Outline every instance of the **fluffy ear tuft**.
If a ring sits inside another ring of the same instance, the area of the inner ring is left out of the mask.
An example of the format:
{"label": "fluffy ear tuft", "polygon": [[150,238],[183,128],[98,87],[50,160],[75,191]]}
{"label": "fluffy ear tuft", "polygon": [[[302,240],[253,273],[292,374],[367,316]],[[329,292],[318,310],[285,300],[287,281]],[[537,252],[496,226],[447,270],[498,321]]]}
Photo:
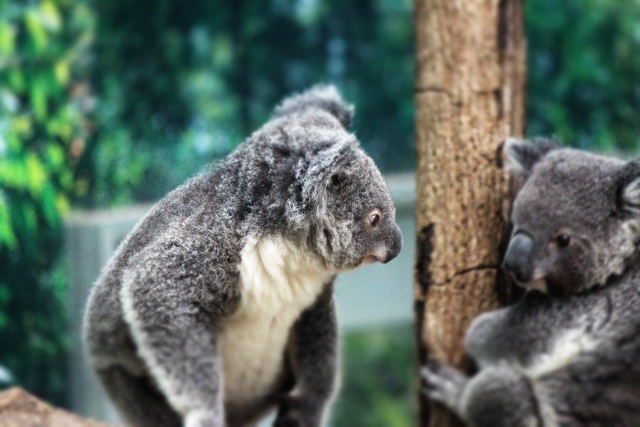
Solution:
{"label": "fluffy ear tuft", "polygon": [[640,212],[640,177],[637,177],[632,181],[625,186],[622,193],[622,196],[625,207],[629,208],[635,211]]}
{"label": "fluffy ear tuft", "polygon": [[620,191],[620,199],[623,209],[637,213],[640,213],[640,159],[629,161],[624,167],[621,178]]}
{"label": "fluffy ear tuft", "polygon": [[345,129],[350,126],[354,113],[354,107],[344,101],[334,85],[317,85],[306,91],[288,98],[275,108],[273,116],[278,117],[293,114],[312,108],[316,108],[325,111],[329,113],[338,119]]}
{"label": "fluffy ear tuft", "polygon": [[349,135],[345,138],[329,145],[315,155],[306,172],[303,187],[303,200],[307,203],[320,201],[323,198],[327,191],[339,188],[348,182],[349,177],[344,169],[352,160],[356,154],[358,143],[354,137]]}
{"label": "fluffy ear tuft", "polygon": [[329,181],[328,188],[335,189],[337,189],[343,187],[347,182],[349,178],[348,178],[347,174],[342,171],[337,171],[332,174]]}
{"label": "fluffy ear tuft", "polygon": [[507,170],[512,173],[524,179],[528,178],[532,171],[534,166],[549,152],[560,147],[559,143],[555,140],[543,139],[537,139],[533,142],[510,137],[505,140],[504,145],[504,156],[506,159]]}

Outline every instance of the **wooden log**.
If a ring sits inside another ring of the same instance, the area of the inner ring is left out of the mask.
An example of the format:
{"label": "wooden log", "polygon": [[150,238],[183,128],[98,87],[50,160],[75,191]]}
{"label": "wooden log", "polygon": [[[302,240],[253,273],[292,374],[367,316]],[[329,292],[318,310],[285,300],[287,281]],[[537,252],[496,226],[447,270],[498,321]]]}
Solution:
{"label": "wooden log", "polygon": [[116,427],[112,425],[82,418],[76,415],[60,409],[55,408],[23,390],[17,387],[15,387],[0,393],[0,427]]}

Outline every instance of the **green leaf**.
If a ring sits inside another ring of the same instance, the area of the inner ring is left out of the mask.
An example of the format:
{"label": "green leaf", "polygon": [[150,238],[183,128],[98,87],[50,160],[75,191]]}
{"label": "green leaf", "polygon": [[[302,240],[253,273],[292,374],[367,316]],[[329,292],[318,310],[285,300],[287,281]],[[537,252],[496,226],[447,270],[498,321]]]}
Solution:
{"label": "green leaf", "polygon": [[11,90],[18,92],[22,92],[26,87],[24,75],[22,69],[15,68],[10,70],[9,69],[8,79],[8,83]]}
{"label": "green leaf", "polygon": [[29,178],[26,165],[23,159],[0,161],[0,184],[5,187],[20,190],[29,190]]}
{"label": "green leaf", "polygon": [[54,69],[54,73],[57,81],[60,85],[65,85],[69,82],[70,71],[69,60],[64,59],[57,62]]}
{"label": "green leaf", "polygon": [[63,215],[70,211],[70,205],[68,199],[63,194],[59,193],[58,193],[56,197],[55,202],[58,212]]}
{"label": "green leaf", "polygon": [[47,87],[45,78],[39,75],[37,75],[32,83],[30,91],[30,100],[35,116],[38,120],[42,121],[46,120],[47,116]]}
{"label": "green leaf", "polygon": [[56,31],[60,30],[61,26],[61,18],[58,10],[56,6],[53,2],[49,1],[45,1],[41,3],[40,10],[41,21],[49,30]]}
{"label": "green leaf", "polygon": [[21,200],[16,205],[14,220],[20,237],[20,243],[26,256],[34,258],[36,262],[40,261],[36,256],[39,248],[38,245],[39,240],[38,237],[39,230],[37,213],[35,208],[31,202],[25,200]]}
{"label": "green leaf", "polygon": [[30,153],[27,157],[26,161],[26,165],[29,177],[29,185],[31,193],[35,197],[42,193],[44,183],[48,181],[48,175],[44,166],[41,161],[34,153]]}
{"label": "green leaf", "polygon": [[52,228],[58,225],[60,218],[58,207],[56,200],[56,193],[50,183],[43,188],[42,195],[42,207],[46,221]]}
{"label": "green leaf", "polygon": [[49,166],[54,170],[62,169],[65,165],[65,154],[63,149],[59,145],[51,144],[46,145],[46,159]]}
{"label": "green leaf", "polygon": [[15,49],[15,35],[16,31],[14,26],[7,22],[0,22],[0,53],[8,56],[13,54]]}
{"label": "green leaf", "polygon": [[46,47],[48,42],[48,38],[46,30],[43,26],[37,10],[31,9],[26,13],[25,18],[25,23],[27,28],[29,32],[30,38],[36,54],[42,53]]}
{"label": "green leaf", "polygon": [[10,250],[16,250],[17,246],[17,239],[13,229],[9,208],[8,204],[3,194],[0,192],[0,242],[8,246]]}

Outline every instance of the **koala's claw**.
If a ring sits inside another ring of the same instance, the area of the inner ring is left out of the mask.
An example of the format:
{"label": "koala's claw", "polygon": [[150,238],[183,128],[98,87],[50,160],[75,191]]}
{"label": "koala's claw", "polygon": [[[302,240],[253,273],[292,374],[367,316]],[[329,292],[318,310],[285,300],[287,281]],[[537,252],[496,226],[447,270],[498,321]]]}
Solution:
{"label": "koala's claw", "polygon": [[442,403],[455,410],[467,381],[467,377],[456,369],[446,365],[434,359],[430,359],[425,367],[421,369],[421,376],[423,380],[423,384],[422,393],[428,398]]}
{"label": "koala's claw", "polygon": [[423,380],[423,384],[422,393],[427,397],[438,401],[442,401],[445,395],[444,390],[446,390],[448,385],[447,381],[435,372],[426,367],[421,370],[421,376]]}

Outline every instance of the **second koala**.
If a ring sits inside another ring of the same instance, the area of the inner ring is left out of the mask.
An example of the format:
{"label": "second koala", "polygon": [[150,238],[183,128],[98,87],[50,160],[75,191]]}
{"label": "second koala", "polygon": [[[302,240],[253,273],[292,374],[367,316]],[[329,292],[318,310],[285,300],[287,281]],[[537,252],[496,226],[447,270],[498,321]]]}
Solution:
{"label": "second koala", "polygon": [[503,265],[522,286],[533,288],[514,306],[482,314],[473,322],[467,334],[466,347],[480,371],[470,378],[453,368],[432,360],[423,371],[426,395],[448,406],[472,427],[640,426],[640,269],[638,245],[640,241],[640,160],[626,162],[571,149],[560,148],[550,141],[529,142],[509,140],[507,146],[508,165],[526,181],[514,203],[512,218],[514,228]]}
{"label": "second koala", "polygon": [[337,332],[332,290],[336,274],[374,261],[387,262],[397,256],[403,243],[395,218],[395,209],[381,174],[348,130],[353,108],[343,102],[334,87],[318,87],[282,102],[271,120],[209,172],[189,181],[159,202],[124,241],[92,291],[85,320],[85,338],[90,361],[111,398],[127,422],[138,427],[232,427],[252,425],[267,412],[277,407],[276,426],[320,427],[335,386],[337,366]]}

